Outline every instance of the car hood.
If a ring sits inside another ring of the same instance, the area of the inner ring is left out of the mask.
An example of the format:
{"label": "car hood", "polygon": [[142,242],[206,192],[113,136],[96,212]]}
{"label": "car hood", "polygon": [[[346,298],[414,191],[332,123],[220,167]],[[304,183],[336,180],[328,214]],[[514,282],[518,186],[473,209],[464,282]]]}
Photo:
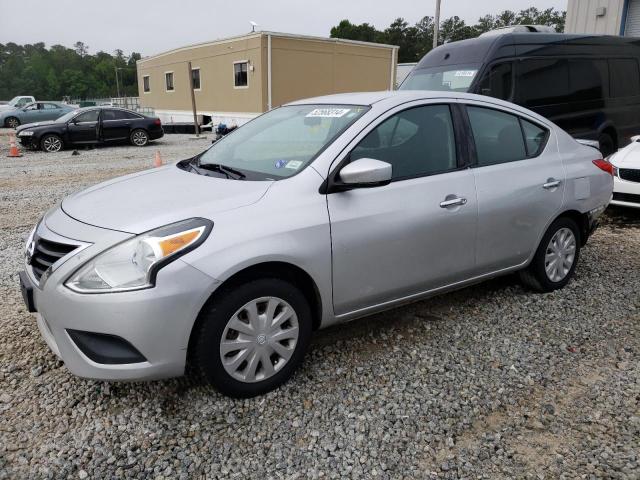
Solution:
{"label": "car hood", "polygon": [[16,133],[20,133],[19,132],[27,129],[31,129],[43,126],[47,126],[52,124],[56,122],[52,121],[44,121],[42,122],[37,122],[29,123],[21,125],[16,129]]}
{"label": "car hood", "polygon": [[137,234],[168,224],[190,218],[199,217],[207,218],[215,222],[215,214],[256,203],[267,191],[274,181],[252,181],[234,180],[200,175],[185,171],[173,165],[163,167],[117,178],[97,185],[66,198],[62,203],[62,208],[67,215],[84,223],[104,228]]}
{"label": "car hood", "polygon": [[611,163],[617,167],[622,168],[631,168],[640,169],[640,142],[632,142],[632,143],[618,151],[614,156],[610,158]]}

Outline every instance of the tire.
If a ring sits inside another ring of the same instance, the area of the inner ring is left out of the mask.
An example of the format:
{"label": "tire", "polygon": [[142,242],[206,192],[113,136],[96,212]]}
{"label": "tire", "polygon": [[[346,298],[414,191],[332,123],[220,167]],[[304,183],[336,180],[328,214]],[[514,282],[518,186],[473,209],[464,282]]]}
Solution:
{"label": "tire", "polygon": [[141,129],[137,129],[132,131],[130,135],[130,143],[135,146],[141,147],[146,146],[149,142],[149,135],[145,130]]}
{"label": "tire", "polygon": [[6,127],[16,129],[21,123],[19,119],[15,117],[11,116],[13,117],[8,117],[5,121],[5,125]]}
{"label": "tire", "polygon": [[616,149],[615,143],[611,135],[607,133],[602,133],[598,138],[599,145],[599,149],[604,157],[605,158],[614,153],[615,153]]}
{"label": "tire", "polygon": [[[195,335],[194,366],[212,386],[225,395],[240,398],[252,397],[273,390],[288,380],[302,362],[310,341],[312,329],[312,319],[310,307],[303,293],[291,283],[275,278],[264,278],[250,281],[233,288],[227,288],[215,295],[214,299],[207,304],[201,313]],[[287,311],[294,313],[289,316],[284,315],[282,323],[270,329],[264,325],[274,324],[265,320]],[[248,313],[254,304],[259,315],[255,321],[261,327],[253,329]],[[297,339],[288,338],[297,334]],[[269,315],[270,310],[274,311],[274,315]],[[273,338],[277,333],[279,340]]]}
{"label": "tire", "polygon": [[[579,260],[581,240],[579,229],[575,221],[567,217],[560,217],[551,224],[544,235],[529,267],[519,273],[520,278],[524,285],[537,292],[550,292],[564,287],[570,280],[574,273]],[[557,250],[553,249],[552,238],[556,247],[560,244],[569,244],[569,248],[562,248],[559,255]],[[554,271],[553,265],[557,265],[562,259],[562,265]],[[573,257],[569,267],[567,263],[571,255],[573,251]]]}
{"label": "tire", "polygon": [[64,147],[64,143],[61,137],[55,134],[47,134],[42,137],[40,144],[40,149],[48,153],[53,153],[61,151]]}

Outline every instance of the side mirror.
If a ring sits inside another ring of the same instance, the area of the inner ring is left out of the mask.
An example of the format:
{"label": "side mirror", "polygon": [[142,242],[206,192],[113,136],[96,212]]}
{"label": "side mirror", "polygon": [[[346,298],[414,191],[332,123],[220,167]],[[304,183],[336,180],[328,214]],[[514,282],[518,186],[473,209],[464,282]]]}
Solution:
{"label": "side mirror", "polygon": [[[392,165],[386,162],[369,158],[362,158],[350,163],[343,167],[338,174],[338,183],[337,187],[348,187],[345,189],[358,188],[367,188],[386,185],[389,184],[392,178]],[[337,188],[339,190],[346,188]]]}

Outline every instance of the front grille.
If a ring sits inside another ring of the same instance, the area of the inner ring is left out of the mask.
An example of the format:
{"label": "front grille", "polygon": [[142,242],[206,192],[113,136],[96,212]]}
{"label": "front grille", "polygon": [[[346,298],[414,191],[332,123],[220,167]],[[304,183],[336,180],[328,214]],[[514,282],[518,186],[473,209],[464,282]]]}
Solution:
{"label": "front grille", "polygon": [[640,203],[640,195],[638,194],[618,193],[614,192],[613,195],[613,200],[616,200],[625,202],[636,203]]}
{"label": "front grille", "polygon": [[36,236],[34,239],[35,245],[34,251],[30,263],[35,277],[39,281],[46,270],[55,262],[69,253],[78,248],[78,245],[66,244],[44,239]]}
{"label": "front grille", "polygon": [[637,182],[640,183],[640,169],[618,169],[618,174],[621,179],[633,182]]}

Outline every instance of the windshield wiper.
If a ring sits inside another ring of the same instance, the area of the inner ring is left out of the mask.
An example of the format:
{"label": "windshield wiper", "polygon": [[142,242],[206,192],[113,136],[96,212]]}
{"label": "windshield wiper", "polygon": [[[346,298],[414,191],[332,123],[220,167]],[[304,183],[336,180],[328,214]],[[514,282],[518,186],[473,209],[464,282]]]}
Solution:
{"label": "windshield wiper", "polygon": [[197,168],[215,171],[223,174],[227,176],[227,178],[232,178],[238,180],[246,178],[246,175],[238,170],[228,166],[214,163],[201,164],[198,160],[197,164]]}

